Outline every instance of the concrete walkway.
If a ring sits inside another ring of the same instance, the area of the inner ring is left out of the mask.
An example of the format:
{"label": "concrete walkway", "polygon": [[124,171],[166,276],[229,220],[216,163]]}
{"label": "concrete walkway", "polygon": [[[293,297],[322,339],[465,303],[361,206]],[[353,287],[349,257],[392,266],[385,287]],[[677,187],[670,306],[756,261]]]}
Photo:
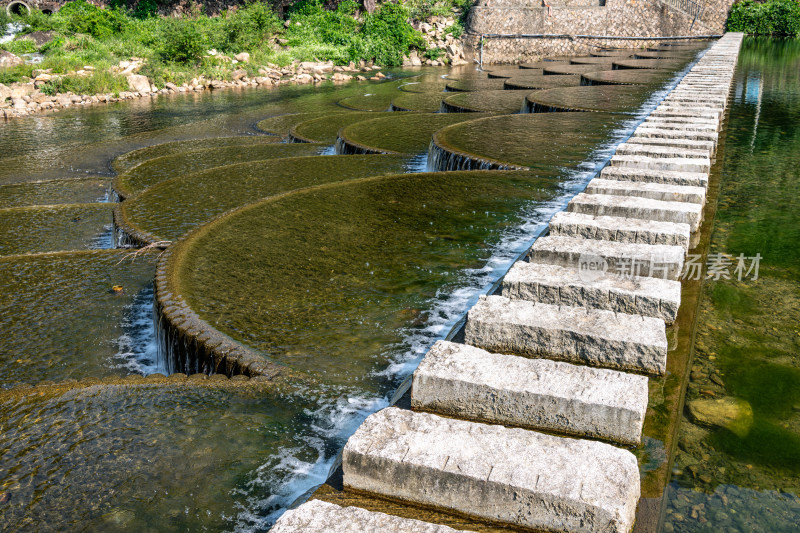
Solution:
{"label": "concrete walkway", "polygon": [[[527,529],[573,532],[629,532],[633,527],[640,492],[637,459],[625,446],[638,445],[647,406],[647,374],[663,374],[667,357],[666,324],[674,322],[680,303],[680,276],[689,242],[701,223],[710,167],[743,34],[729,33],[709,48],[693,68],[613,156],[608,167],[551,222],[551,235],[537,239],[526,261],[515,265],[504,279],[501,296],[482,297],[467,316],[464,344],[440,341],[433,346],[413,375],[410,411],[392,407],[371,415],[348,441],[342,457],[344,487]],[[449,532],[450,528],[312,500],[285,514],[274,527],[281,533],[309,531]]]}

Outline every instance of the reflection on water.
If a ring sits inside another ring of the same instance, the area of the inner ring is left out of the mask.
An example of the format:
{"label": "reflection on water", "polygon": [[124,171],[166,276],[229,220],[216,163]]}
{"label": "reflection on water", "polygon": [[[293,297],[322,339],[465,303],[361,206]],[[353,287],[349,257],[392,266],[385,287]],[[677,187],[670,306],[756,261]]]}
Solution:
{"label": "reflection on water", "polygon": [[[752,422],[731,432],[718,417],[682,420],[664,531],[796,531],[800,513],[800,364],[800,282],[800,205],[796,192],[800,184],[797,155],[800,151],[800,40],[745,39],[739,60],[725,142],[721,190],[710,253],[731,261],[728,278],[706,281],[700,312],[694,364],[687,394],[688,405],[703,399],[735,398],[740,409],[752,413]],[[735,271],[739,253],[747,257],[761,256],[757,281],[746,275],[741,282]]]}

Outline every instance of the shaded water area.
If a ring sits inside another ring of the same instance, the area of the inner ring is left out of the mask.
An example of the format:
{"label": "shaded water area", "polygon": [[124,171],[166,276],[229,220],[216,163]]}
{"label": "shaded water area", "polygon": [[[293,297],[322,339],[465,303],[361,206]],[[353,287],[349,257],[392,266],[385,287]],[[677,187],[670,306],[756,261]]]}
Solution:
{"label": "shaded water area", "polygon": [[[480,293],[486,293],[564,205],[589,180],[673,78],[635,88],[600,88],[605,93],[635,95],[610,112],[520,113],[531,90],[507,90],[518,69],[494,69],[494,77],[469,67],[395,72],[387,82],[182,94],[27,118],[0,126],[0,361],[5,367],[0,389],[0,530],[265,531],[283,510],[325,480],[338,450],[364,417],[385,405],[433,342],[447,335]],[[216,375],[186,377],[173,371],[195,346],[173,342],[182,322],[153,321],[154,294],[160,284],[195,315],[193,339],[206,327],[280,369],[276,378]],[[547,74],[531,69],[517,78],[540,88],[582,85],[580,74]],[[590,86],[560,97],[597,103],[608,99],[589,96]],[[436,170],[481,168],[482,161],[499,161],[516,170]],[[437,113],[448,97],[470,112]],[[103,248],[153,244],[168,251]],[[611,63],[591,63],[594,71],[610,68]],[[169,274],[153,283],[157,266]],[[542,86],[533,78],[560,78]],[[692,57],[670,72],[674,78]]]}
{"label": "shaded water area", "polygon": [[[797,194],[800,176],[800,40],[745,39],[735,76],[722,165],[721,189],[709,256],[717,268],[704,283],[685,414],[681,422],[663,531],[700,531],[763,532],[797,531],[800,514],[800,274],[800,258],[797,245],[800,235],[800,207]],[[752,263],[755,256],[760,256],[757,274]],[[723,417],[722,405],[732,405]]]}

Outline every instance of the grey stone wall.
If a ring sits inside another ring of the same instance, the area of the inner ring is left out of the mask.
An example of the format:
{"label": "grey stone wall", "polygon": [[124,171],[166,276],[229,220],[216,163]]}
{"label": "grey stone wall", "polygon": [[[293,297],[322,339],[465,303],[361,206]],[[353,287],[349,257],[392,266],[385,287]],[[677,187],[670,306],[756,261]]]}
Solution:
{"label": "grey stone wall", "polygon": [[580,35],[623,37],[646,37],[718,35],[722,33],[733,0],[698,0],[705,6],[702,15],[698,19],[658,0],[551,0],[551,16],[541,0],[480,0],[469,14],[467,26],[468,35],[463,38],[474,59],[478,59],[481,34],[532,34],[567,35],[572,37],[508,39],[489,38],[484,41],[483,58],[485,63],[514,63],[539,60],[543,56],[583,54],[598,46],[633,47],[645,47],[653,44],[652,40],[591,39],[574,37]]}

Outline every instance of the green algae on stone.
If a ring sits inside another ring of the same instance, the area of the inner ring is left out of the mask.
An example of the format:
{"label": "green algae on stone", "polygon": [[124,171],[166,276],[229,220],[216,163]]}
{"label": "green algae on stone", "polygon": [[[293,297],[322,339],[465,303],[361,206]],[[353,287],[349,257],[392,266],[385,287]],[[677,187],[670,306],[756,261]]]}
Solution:
{"label": "green algae on stone", "polygon": [[447,84],[447,90],[454,92],[466,92],[490,90],[499,90],[503,89],[505,78],[496,78],[494,79],[469,79],[453,81]]}
{"label": "green algae on stone", "polygon": [[87,249],[93,246],[93,241],[101,235],[111,223],[112,203],[93,203],[91,204],[67,204],[47,206],[37,206],[0,209],[0,256],[33,253]]}
{"label": "green algae on stone", "polygon": [[663,85],[675,74],[672,70],[654,69],[626,69],[624,70],[605,70],[585,73],[581,76],[583,85]]}
{"label": "green algae on stone", "polygon": [[4,369],[0,388],[16,382],[33,383],[45,380],[60,380],[90,376],[120,375],[124,370],[114,368],[115,356],[119,350],[118,341],[125,332],[122,326],[123,316],[137,294],[151,286],[155,265],[155,255],[141,254],[134,260],[130,258],[131,252],[122,250],[99,250],[2,257],[0,261],[0,327],[4,333],[0,337],[0,362]]}
{"label": "green algae on stone", "polygon": [[21,207],[37,205],[48,205],[98,202],[104,200],[109,186],[109,178],[102,176],[83,178],[67,178],[0,185],[0,208]]}
{"label": "green algae on stone", "polygon": [[448,94],[440,91],[439,93],[411,93],[401,94],[392,99],[391,107],[395,111],[406,111],[432,113],[439,111],[442,99]]}
{"label": "green algae on stone", "polygon": [[622,60],[614,61],[613,66],[615,70],[636,69],[656,69],[675,70],[684,66],[689,60],[665,59],[624,59]]}
{"label": "green algae on stone", "polygon": [[488,79],[509,78],[519,74],[520,68],[516,65],[512,66],[508,66],[494,67],[483,70],[487,73],[486,74]]}
{"label": "green algae on stone", "polygon": [[566,111],[587,111],[617,113],[635,113],[649,97],[653,93],[650,89],[640,86],[602,85],[600,86],[589,86],[558,88],[532,92],[527,95],[525,99],[528,112],[535,113],[539,112]]}
{"label": "green algae on stone", "polygon": [[531,91],[499,90],[493,91],[464,92],[453,94],[443,100],[443,111],[450,113],[455,112],[487,112],[508,114],[521,112],[525,102],[525,96]]}
{"label": "green algae on stone", "polygon": [[602,57],[625,58],[632,57],[637,50],[635,49],[603,49],[590,52],[589,56]]}
{"label": "green algae on stone", "polygon": [[673,51],[647,51],[637,52],[633,57],[633,59],[665,59],[688,60],[693,59],[697,53],[696,51],[683,51],[675,50]]}
{"label": "green algae on stone", "polygon": [[396,80],[398,81],[387,82],[376,84],[361,88],[360,94],[346,97],[338,100],[337,103],[341,108],[359,111],[373,111],[377,112],[390,110],[392,99],[398,95],[398,89],[406,80]]}
{"label": "green algae on stone", "polygon": [[437,93],[445,91],[447,84],[453,80],[443,79],[438,79],[435,81],[415,81],[412,79],[399,87],[400,91],[412,93]]}
{"label": "green algae on stone", "polygon": [[328,115],[301,122],[292,127],[288,134],[292,142],[333,144],[336,140],[338,131],[343,127],[356,122],[373,118],[381,113],[369,112],[348,112]]}
{"label": "green algae on stone", "polygon": [[613,129],[621,123],[623,116],[600,113],[538,113],[508,115],[472,120],[444,128],[434,134],[433,144],[438,150],[461,157],[513,168],[551,168],[555,166],[574,166],[584,161],[591,153],[598,143],[608,140]]}
{"label": "green algae on stone", "polygon": [[321,144],[267,144],[265,145],[246,146],[208,147],[203,150],[176,153],[149,160],[118,176],[113,183],[115,191],[122,196],[127,197],[137,194],[150,187],[163,181],[205,170],[243,162],[275,159],[311,155],[315,155],[325,147]]}
{"label": "green algae on stone", "polygon": [[193,151],[198,151],[213,148],[220,148],[230,146],[251,146],[276,143],[281,140],[271,136],[239,136],[237,137],[225,137],[169,142],[146,147],[128,152],[116,158],[112,163],[112,168],[119,174],[123,173],[140,164],[151,159]]}
{"label": "green algae on stone", "polygon": [[564,75],[522,74],[517,77],[506,79],[503,88],[507,90],[534,90],[560,87],[579,86],[582,78],[578,75]]}
{"label": "green algae on stone", "polygon": [[393,116],[360,122],[344,128],[340,133],[340,139],[337,143],[337,150],[341,153],[396,153],[414,155],[425,153],[429,145],[433,133],[444,127],[468,120],[472,120],[480,116],[449,113],[424,114],[419,113],[405,113]]}
{"label": "green algae on stone", "polygon": [[298,124],[308,121],[323,117],[331,116],[335,114],[344,114],[348,110],[340,108],[338,111],[326,111],[285,114],[272,117],[260,121],[257,126],[261,131],[284,138],[288,136],[289,132]]}
{"label": "green algae on stone", "polygon": [[532,62],[522,63],[519,66],[520,69],[527,70],[537,70],[541,71],[544,67],[551,67],[560,64],[568,64],[567,60],[563,62],[541,61],[536,62]]}
{"label": "green algae on stone", "polygon": [[401,329],[412,325],[416,317],[407,310],[425,308],[436,293],[458,285],[461,268],[480,268],[487,258],[486,247],[497,241],[503,229],[515,225],[523,205],[552,198],[558,186],[551,173],[509,172],[454,172],[377,177],[304,190],[254,203],[198,228],[173,247],[167,266],[172,292],[181,296],[198,315],[215,328],[280,363],[309,373],[328,383],[349,383],[357,376],[364,387],[376,388],[383,379],[374,375],[407,348],[398,345],[402,338]]}
{"label": "green algae on stone", "polygon": [[608,65],[608,68],[610,68],[615,59],[612,57],[607,57],[587,56],[585,57],[576,57],[571,59],[569,63],[578,65],[585,64],[604,65]]}
{"label": "green algae on stone", "polygon": [[121,204],[120,213],[125,230],[138,232],[151,241],[174,241],[196,226],[203,224],[227,211],[264,198],[302,188],[376,175],[393,174],[402,169],[407,158],[396,156],[367,155],[363,156],[326,156],[285,158],[276,160],[237,164],[179,177],[165,181],[148,189],[141,194]]}
{"label": "green algae on stone", "polygon": [[[100,383],[64,391],[49,387],[37,387],[32,394],[0,394],[0,423],[6,430],[0,433],[0,446],[6,458],[14,456],[14,464],[0,471],[0,490],[9,498],[3,502],[3,523],[25,525],[26,529],[43,531],[56,525],[60,531],[189,531],[233,529],[241,518],[237,516],[247,501],[248,485],[257,483],[260,498],[279,500],[284,484],[292,481],[295,472],[281,461],[290,461],[294,465],[312,465],[319,459],[318,438],[311,427],[314,419],[307,414],[320,407],[312,401],[304,399],[298,394],[276,392],[263,387],[212,386],[187,380],[177,385],[139,383],[130,385]],[[280,504],[277,500],[271,506],[262,503],[258,511],[265,514],[277,510]]]}
{"label": "green algae on stone", "polygon": [[591,64],[557,64],[551,67],[545,67],[543,70],[543,75],[578,75],[596,70],[598,69],[597,65]]}

